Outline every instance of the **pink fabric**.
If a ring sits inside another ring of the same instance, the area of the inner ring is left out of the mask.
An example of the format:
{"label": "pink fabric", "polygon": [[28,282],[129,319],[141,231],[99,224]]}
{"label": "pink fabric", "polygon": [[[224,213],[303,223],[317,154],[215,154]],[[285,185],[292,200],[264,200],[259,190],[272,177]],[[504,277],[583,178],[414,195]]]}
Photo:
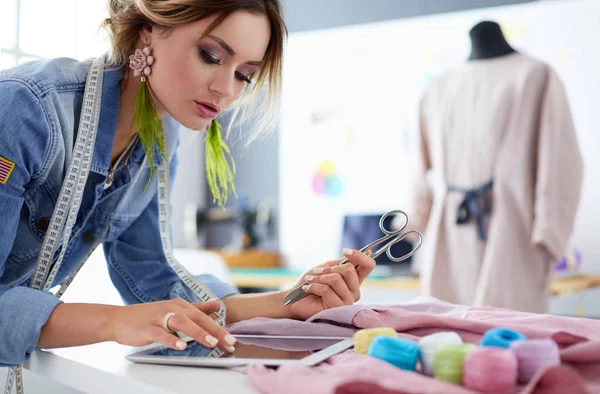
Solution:
{"label": "pink fabric", "polygon": [[[484,332],[491,328],[499,326],[519,330],[529,338],[553,338],[561,349],[562,365],[542,372],[526,387],[520,387],[514,392],[542,394],[575,393],[600,393],[600,321],[596,320],[533,314],[496,308],[470,308],[444,303],[431,298],[420,298],[414,303],[379,306],[356,305],[325,311],[315,316],[308,322],[289,320],[255,319],[231,326],[230,331],[234,333],[256,333],[278,335],[350,335],[358,329],[387,326],[394,327],[401,337],[414,340],[438,331],[455,331],[467,342],[478,343]],[[363,393],[376,394],[429,393],[461,394],[473,392],[463,387],[439,381],[417,373],[403,371],[376,359],[348,352],[337,356],[316,367],[284,367],[274,370],[254,365],[247,370],[255,389],[264,394],[278,393],[345,394]]]}
{"label": "pink fabric", "polygon": [[352,322],[357,328],[363,328],[389,326],[394,328],[405,336],[414,339],[443,330],[449,330],[457,332],[465,342],[478,343],[484,332],[492,328],[500,326],[515,329],[523,333],[529,338],[547,338],[562,332],[600,341],[600,321],[581,318],[572,318],[549,315],[542,315],[513,311],[497,308],[481,307],[483,308],[471,308],[466,311],[451,312],[441,316],[408,311],[401,308],[387,309],[370,309],[361,311],[356,314]]}
{"label": "pink fabric", "polygon": [[[398,369],[387,363],[364,355],[346,353],[332,358],[327,362],[313,368],[282,366],[277,371],[253,364],[249,369],[249,376],[253,385],[260,393],[267,394],[281,393],[292,394],[320,393],[345,394],[472,394],[477,392],[461,386],[436,380],[427,376]],[[512,393],[529,394],[586,394],[597,393],[598,388],[590,387],[587,392],[577,372],[566,366],[550,368],[538,374],[527,386],[516,387]]]}
{"label": "pink fabric", "polygon": [[274,335],[292,335],[309,336],[313,335],[320,336],[351,336],[358,329],[353,323],[354,318],[360,311],[375,309],[397,309],[433,315],[446,315],[452,313],[456,314],[468,311],[468,307],[444,302],[431,297],[418,297],[412,301],[404,303],[386,304],[358,304],[326,310],[315,315],[306,321],[286,319],[256,318],[231,325],[227,329],[234,334],[251,334]]}

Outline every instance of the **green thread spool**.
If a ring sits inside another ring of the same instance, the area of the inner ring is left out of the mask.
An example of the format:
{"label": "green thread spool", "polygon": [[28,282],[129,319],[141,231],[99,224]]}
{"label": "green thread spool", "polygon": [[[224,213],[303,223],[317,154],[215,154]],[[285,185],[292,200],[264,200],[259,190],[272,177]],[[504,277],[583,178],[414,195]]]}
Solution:
{"label": "green thread spool", "polygon": [[463,369],[465,357],[472,351],[476,349],[477,345],[468,343],[470,344],[446,344],[438,346],[434,357],[433,366],[434,377],[439,380],[458,384],[462,384],[463,380]]}

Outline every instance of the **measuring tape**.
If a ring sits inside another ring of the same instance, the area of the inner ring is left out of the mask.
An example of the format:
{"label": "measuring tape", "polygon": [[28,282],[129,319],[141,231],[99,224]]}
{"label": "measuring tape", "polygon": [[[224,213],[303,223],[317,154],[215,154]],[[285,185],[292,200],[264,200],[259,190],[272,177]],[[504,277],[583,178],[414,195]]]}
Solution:
{"label": "measuring tape", "polygon": [[[32,289],[47,291],[51,288],[64,257],[80,205],[83,189],[87,180],[99,117],[103,72],[103,63],[95,60],[88,74],[85,88],[78,133],[73,152],[73,157],[70,163],[46,234],[30,284]],[[22,366],[10,368],[4,394],[11,394],[13,382],[17,379],[17,394],[23,394]],[[63,239],[63,245],[58,259],[50,273],[49,270],[65,224],[67,226]]]}
{"label": "measuring tape", "polygon": [[[47,291],[51,289],[64,258],[80,206],[92,159],[100,113],[104,64],[103,60],[95,59],[87,76],[78,131],[72,158],[45,236],[31,281],[30,287],[37,290]],[[164,253],[168,263],[186,285],[204,302],[218,298],[209,288],[178,263],[173,254],[170,238],[170,194],[169,185],[170,167],[167,158],[162,159],[158,171],[159,229]],[[4,394],[11,394],[13,385],[16,380],[17,394],[24,394],[23,385],[22,366],[9,368]],[[93,252],[101,242],[109,227],[107,226],[103,233],[73,272],[68,277],[57,292],[56,297],[60,298]],[[225,326],[226,308],[224,302],[220,301],[221,306],[217,313],[218,317],[216,321],[219,325]],[[62,234],[63,241],[60,253],[50,272],[52,261]],[[214,348],[208,357],[217,358],[225,353],[218,348]],[[141,165],[140,172],[144,169]]]}

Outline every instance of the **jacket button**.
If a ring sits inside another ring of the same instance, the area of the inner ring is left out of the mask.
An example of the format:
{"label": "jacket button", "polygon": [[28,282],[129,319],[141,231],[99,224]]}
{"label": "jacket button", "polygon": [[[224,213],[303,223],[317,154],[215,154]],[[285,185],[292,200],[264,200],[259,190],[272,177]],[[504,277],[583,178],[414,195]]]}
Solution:
{"label": "jacket button", "polygon": [[91,243],[95,241],[95,234],[92,232],[85,232],[82,237],[84,242],[87,243]]}
{"label": "jacket button", "polygon": [[48,218],[41,218],[36,221],[35,226],[36,229],[41,232],[46,232],[48,229],[50,223],[50,219]]}

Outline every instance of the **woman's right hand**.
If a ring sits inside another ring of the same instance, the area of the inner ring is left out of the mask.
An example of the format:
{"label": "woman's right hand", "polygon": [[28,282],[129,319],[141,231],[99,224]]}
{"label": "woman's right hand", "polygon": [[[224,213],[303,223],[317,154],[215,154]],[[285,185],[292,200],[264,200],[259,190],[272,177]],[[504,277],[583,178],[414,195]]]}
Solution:
{"label": "woman's right hand", "polygon": [[234,351],[235,338],[230,335],[228,331],[217,324],[211,315],[219,309],[220,305],[218,300],[206,302],[190,303],[182,299],[171,300],[117,307],[112,310],[111,321],[112,340],[124,345],[135,346],[144,346],[156,342],[176,350],[184,350],[187,344],[175,334],[167,332],[162,325],[163,319],[167,313],[175,313],[168,319],[168,328],[173,331],[182,333],[188,336],[207,347],[213,348],[218,344],[221,349],[230,352]]}

